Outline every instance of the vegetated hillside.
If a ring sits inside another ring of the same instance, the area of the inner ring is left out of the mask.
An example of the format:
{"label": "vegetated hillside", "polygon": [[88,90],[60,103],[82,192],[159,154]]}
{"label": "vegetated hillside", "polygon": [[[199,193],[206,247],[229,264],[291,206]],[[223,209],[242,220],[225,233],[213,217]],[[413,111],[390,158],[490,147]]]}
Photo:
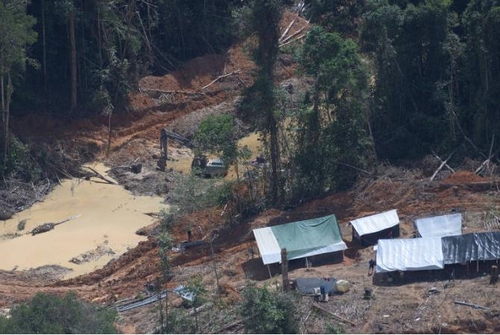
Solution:
{"label": "vegetated hillside", "polygon": [[[497,287],[489,284],[489,277],[460,277],[450,283],[447,279],[439,280],[430,273],[424,278],[388,286],[375,286],[367,273],[369,259],[373,257],[372,248],[361,248],[351,242],[351,229],[346,224],[352,219],[395,208],[400,216],[402,237],[408,237],[413,231],[412,222],[415,218],[458,211],[464,215],[464,233],[498,228],[492,219],[497,212],[499,196],[497,181],[494,177],[484,178],[472,173],[482,162],[464,161],[454,167],[456,174],[442,169],[433,181],[419,168],[405,168],[382,164],[375,175],[363,176],[351,190],[318,199],[288,211],[270,209],[235,226],[225,227],[219,225],[224,208],[215,208],[191,215],[186,220],[199,226],[204,235],[218,229],[219,235],[213,244],[216,257],[213,261],[209,245],[172,255],[173,276],[167,285],[169,289],[188,282],[194,275],[201,275],[209,296],[215,297],[216,283],[214,269],[216,265],[222,292],[220,306],[199,317],[206,322],[200,332],[242,332],[241,324],[226,316],[240,299],[239,291],[251,281],[263,286],[280,283],[279,268],[272,268],[273,279],[258,257],[252,258],[248,249],[256,249],[252,229],[335,213],[340,223],[343,236],[349,247],[343,263],[319,265],[307,269],[299,264],[290,268],[290,278],[305,277],[332,277],[349,280],[353,286],[349,292],[332,298],[323,307],[349,321],[341,321],[312,307],[312,297],[301,297],[301,328],[310,333],[325,333],[329,324],[348,333],[498,332],[500,321]],[[130,95],[131,112],[114,117],[110,156],[104,157],[108,134],[105,120],[86,121],[67,125],[54,121],[41,121],[35,116],[17,122],[16,127],[27,129],[33,138],[53,140],[68,150],[86,148],[106,161],[111,167],[141,161],[144,171],[137,175],[123,173],[119,179],[132,190],[144,193],[169,179],[175,171],[156,172],[154,155],[159,155],[159,129],[166,127],[189,136],[203,115],[231,110],[243,87],[251,85],[253,64],[239,45],[230,49],[225,55],[200,57],[188,63],[182,70],[162,77],[146,77],[140,83],[141,92]],[[76,291],[84,299],[98,303],[112,303],[119,299],[136,297],[144,294],[144,284],[160,276],[157,238],[151,237],[105,267],[90,274],[66,281],[58,281],[58,268],[50,267],[24,272],[0,272],[0,307],[6,307],[30,297],[37,291],[54,292]],[[149,333],[158,325],[158,311],[151,305],[123,313],[119,324],[125,332]],[[303,85],[293,77],[295,66],[289,58],[281,58],[277,80],[298,86]],[[489,307],[489,312],[453,304],[456,299]],[[177,242],[187,239],[185,227],[177,226],[173,233]],[[432,173],[441,165],[438,160],[428,159],[426,169]],[[373,287],[375,299],[363,300],[364,287]],[[171,306],[181,308],[181,298],[170,299]],[[175,160],[184,152],[180,148],[171,150]]]}

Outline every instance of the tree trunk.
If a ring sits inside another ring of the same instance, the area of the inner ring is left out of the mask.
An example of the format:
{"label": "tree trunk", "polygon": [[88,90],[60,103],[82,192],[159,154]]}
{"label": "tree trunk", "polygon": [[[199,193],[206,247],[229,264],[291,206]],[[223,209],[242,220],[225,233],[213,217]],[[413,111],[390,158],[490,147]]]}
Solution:
{"label": "tree trunk", "polygon": [[278,131],[277,122],[273,114],[273,110],[268,110],[268,117],[270,137],[271,166],[272,170],[271,186],[271,190],[272,200],[273,204],[281,204],[281,198],[279,193],[280,185],[280,173],[279,169],[280,161],[280,153],[278,139]]}
{"label": "tree trunk", "polygon": [[3,72],[0,66],[0,84],[1,104],[2,118],[2,122],[5,126],[5,98],[4,83]]}
{"label": "tree trunk", "polygon": [[[6,93],[4,97],[4,90],[3,76],[1,81],[2,83],[2,103],[3,111],[2,116],[3,114],[4,132],[4,148],[3,165],[3,169],[2,174],[5,173],[7,162],[9,147],[10,138],[9,133],[10,104],[12,94],[14,90],[13,89],[10,71],[8,69],[7,74],[7,84]],[[5,103],[4,101],[5,98]]]}
{"label": "tree trunk", "polygon": [[112,125],[111,120],[112,122],[112,117],[113,109],[111,108],[108,113],[108,140],[106,153],[106,157],[109,157],[110,150],[111,146],[112,134]]}
{"label": "tree trunk", "polygon": [[71,114],[75,113],[77,106],[77,58],[76,45],[75,34],[74,9],[72,9],[69,14],[69,29],[71,53]]}
{"label": "tree trunk", "polygon": [[102,47],[103,41],[102,42],[101,31],[101,24],[102,24],[100,16],[100,6],[98,2],[97,4],[97,28],[98,40],[97,47],[98,45],[99,61],[99,68],[102,69],[103,67]]}
{"label": "tree trunk", "polygon": [[48,89],[47,65],[46,48],[46,40],[45,19],[45,2],[46,1],[42,0],[42,33],[43,61],[43,76],[44,88],[46,95],[46,99],[47,97],[50,102],[50,92]]}

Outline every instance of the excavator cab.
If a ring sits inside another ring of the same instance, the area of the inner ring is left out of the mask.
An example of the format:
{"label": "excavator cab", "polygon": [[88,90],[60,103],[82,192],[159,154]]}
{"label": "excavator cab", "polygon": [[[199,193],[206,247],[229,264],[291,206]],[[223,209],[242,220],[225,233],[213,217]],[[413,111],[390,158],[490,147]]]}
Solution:
{"label": "excavator cab", "polygon": [[193,159],[192,163],[191,168],[195,173],[195,174],[200,175],[204,177],[223,177],[227,175],[228,170],[221,158],[216,158],[208,160],[206,156],[202,155],[203,156],[197,156]]}

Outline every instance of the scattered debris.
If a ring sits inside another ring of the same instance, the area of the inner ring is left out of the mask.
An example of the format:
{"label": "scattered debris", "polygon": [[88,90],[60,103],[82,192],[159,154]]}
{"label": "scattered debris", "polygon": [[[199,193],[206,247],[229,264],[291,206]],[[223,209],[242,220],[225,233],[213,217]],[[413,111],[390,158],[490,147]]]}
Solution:
{"label": "scattered debris", "polygon": [[90,179],[91,177],[98,178],[104,181],[109,184],[115,185],[119,185],[114,181],[112,180],[107,178],[98,172],[94,169],[88,166],[84,166],[81,168],[85,168],[91,171],[91,172],[84,171],[84,173],[82,170],[82,173],[85,177],[85,179]]}
{"label": "scattered debris", "polygon": [[238,325],[242,324],[246,319],[246,318],[244,319],[239,319],[224,326],[220,328],[216,331],[213,333],[218,334],[225,332],[231,328]]}
{"label": "scattered debris", "polygon": [[196,295],[193,291],[186,289],[186,287],[182,285],[179,285],[172,291],[184,299],[189,301],[193,302],[196,297]]}
{"label": "scattered debris", "polygon": [[196,241],[183,241],[176,247],[175,247],[171,249],[175,252],[181,252],[191,248],[207,245],[207,242],[203,240],[198,240]]}
{"label": "scattered debris", "polygon": [[112,249],[106,246],[102,245],[98,246],[94,249],[81,254],[77,256],[68,261],[70,262],[78,265],[79,264],[88,262],[96,260],[106,255],[114,255],[115,253]]}
{"label": "scattered debris", "polygon": [[330,311],[319,305],[315,303],[311,304],[318,309],[330,315],[335,317],[338,321],[351,324],[352,326],[356,326],[356,324],[355,323],[340,316]]}
{"label": "scattered debris", "polygon": [[462,305],[474,308],[475,309],[480,309],[489,311],[490,309],[487,307],[475,304],[469,303],[467,303],[463,301],[454,301],[455,304]]}
{"label": "scattered debris", "polygon": [[438,294],[441,292],[435,287],[430,288],[427,292],[427,296],[436,295],[434,294]]}

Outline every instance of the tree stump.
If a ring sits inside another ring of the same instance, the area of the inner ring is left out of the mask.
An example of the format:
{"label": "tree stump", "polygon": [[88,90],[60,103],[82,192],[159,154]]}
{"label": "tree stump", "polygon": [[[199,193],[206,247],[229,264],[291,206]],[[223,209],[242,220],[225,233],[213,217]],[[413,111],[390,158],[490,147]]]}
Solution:
{"label": "tree stump", "polygon": [[137,174],[141,173],[142,169],[142,164],[140,163],[136,164],[132,164],[131,167],[131,171],[135,174]]}
{"label": "tree stump", "polygon": [[166,167],[166,157],[162,156],[157,163],[157,165],[160,171],[165,171]]}
{"label": "tree stump", "polygon": [[364,292],[363,299],[366,300],[370,300],[372,297],[372,289],[367,287],[364,288]]}
{"label": "tree stump", "polygon": [[492,265],[491,272],[490,284],[495,284],[498,280],[498,266],[496,265]]}

